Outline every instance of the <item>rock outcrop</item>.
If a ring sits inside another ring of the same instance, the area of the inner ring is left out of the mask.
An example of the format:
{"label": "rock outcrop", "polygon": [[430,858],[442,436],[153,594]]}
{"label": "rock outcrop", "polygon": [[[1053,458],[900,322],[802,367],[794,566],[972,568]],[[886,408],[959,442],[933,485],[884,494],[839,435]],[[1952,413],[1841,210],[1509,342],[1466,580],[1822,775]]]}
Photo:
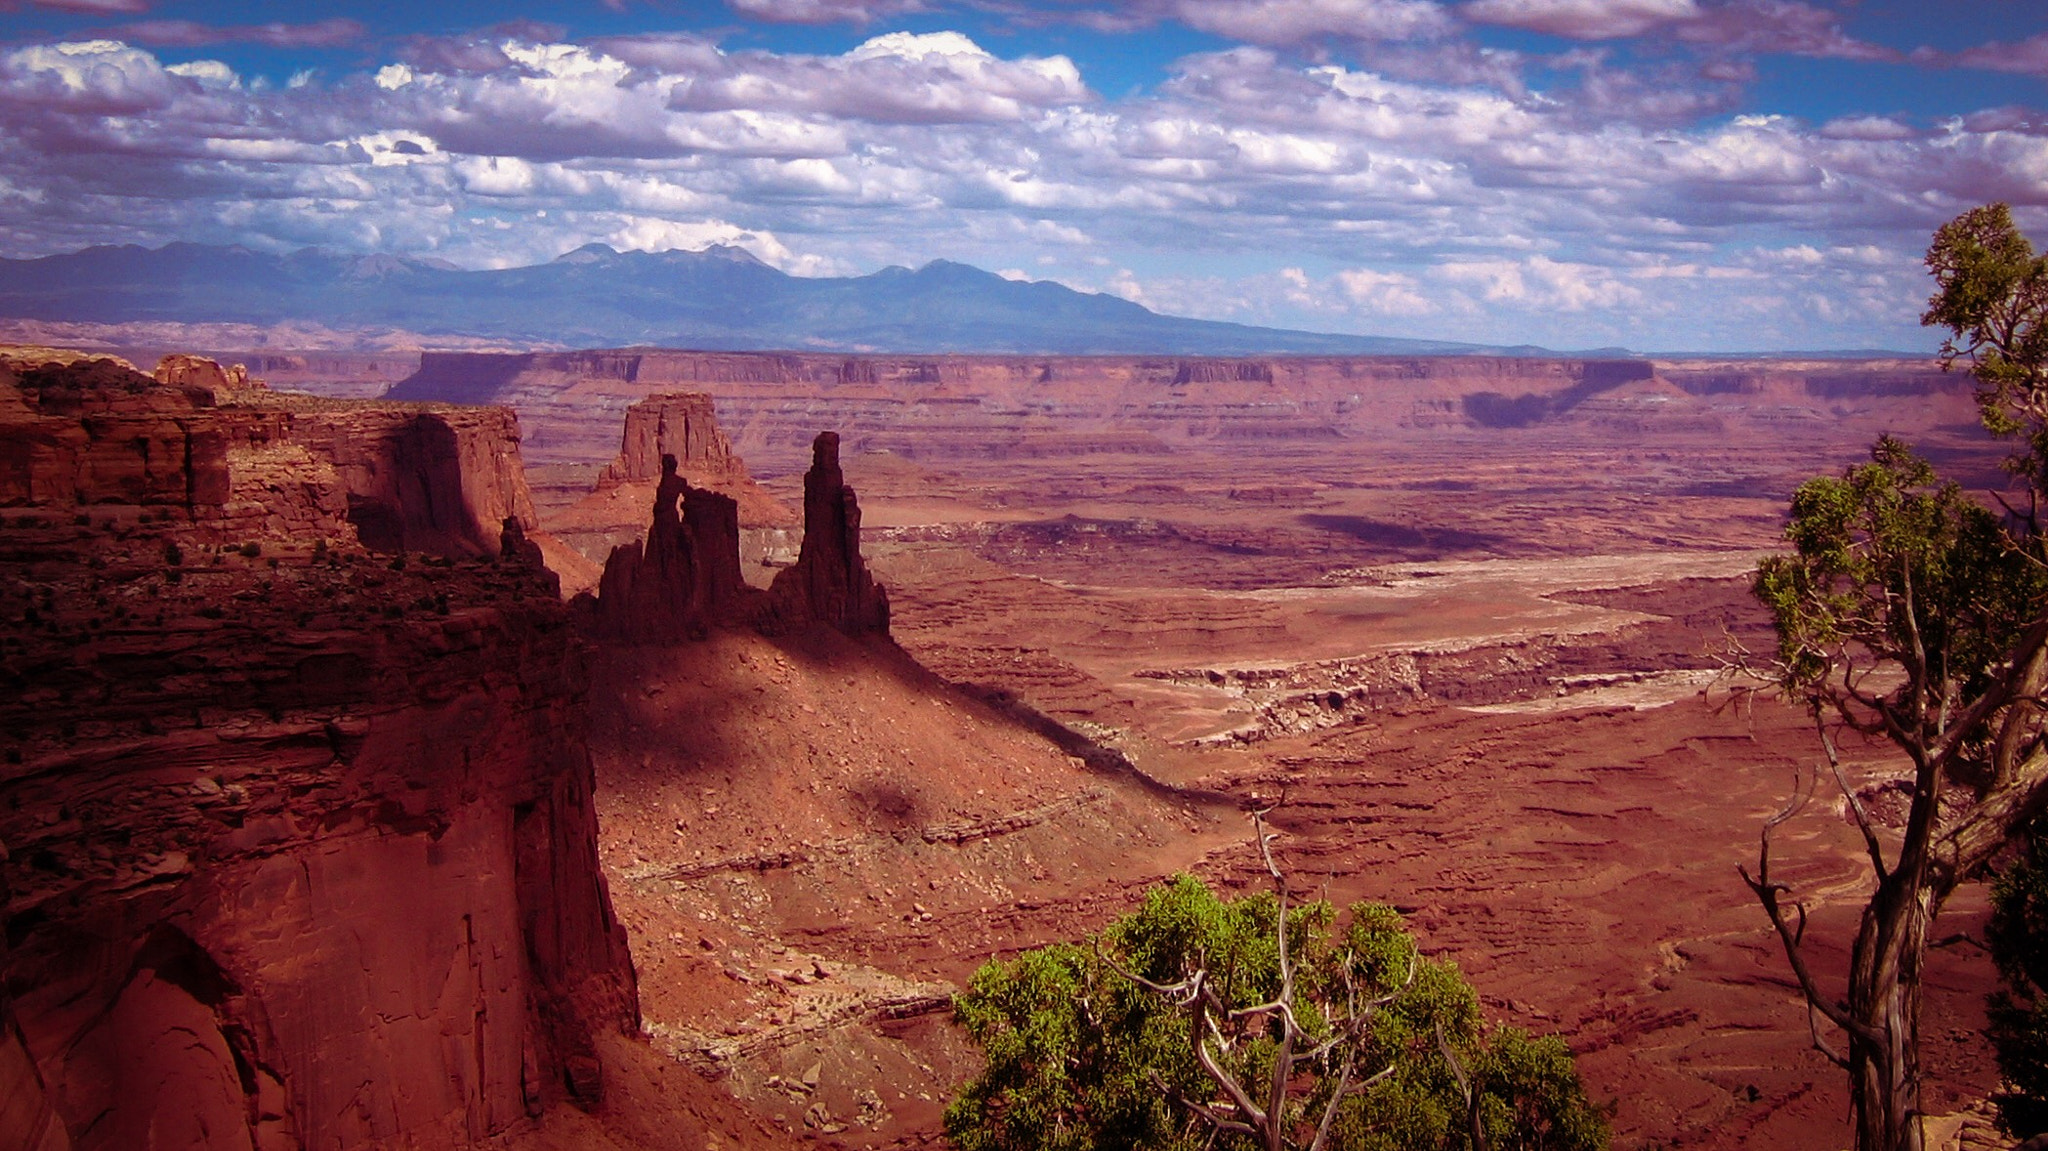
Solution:
{"label": "rock outcrop", "polygon": [[606,639],[627,642],[672,642],[686,638],[702,638],[711,627],[743,622],[753,610],[755,595],[741,577],[739,522],[736,501],[717,492],[693,487],[679,475],[676,456],[664,455],[647,537],[614,547],[606,562],[593,612],[597,633]]}
{"label": "rock outcrop", "polygon": [[[661,462],[666,456],[676,461],[676,473],[696,492],[713,492],[732,501],[740,528],[743,553],[757,560],[786,545],[797,515],[750,478],[746,466],[716,422],[712,398],[700,393],[667,393],[649,397],[626,410],[619,453],[600,474],[594,489],[573,505],[553,513],[548,524],[554,537],[598,565],[604,563],[613,551],[640,539],[648,528],[648,508],[662,479]],[[567,579],[572,591],[592,590],[594,578],[587,584]],[[692,505],[707,515],[716,501],[698,500]]]}
{"label": "rock outcrop", "polygon": [[[42,1148],[456,1148],[500,1134],[558,1101],[594,1102],[603,1089],[598,1036],[638,1020],[632,966],[598,866],[582,642],[516,514],[517,430],[510,416],[294,403],[195,364],[174,364],[161,381],[101,360],[0,370],[0,935],[0,1145]],[[383,500],[411,557],[366,550],[356,530],[363,499]],[[504,509],[483,537],[461,520]],[[302,507],[258,515],[292,488]]]}
{"label": "rock outcrop", "polygon": [[426,552],[445,557],[483,558],[497,554],[501,524],[510,515],[529,530],[537,524],[520,463],[518,418],[506,409],[470,409],[428,404],[365,404],[274,394],[242,373],[195,357],[173,355],[160,363],[155,380],[108,359],[30,365],[0,357],[0,506],[71,508],[99,503],[132,505],[175,517],[208,542],[236,542],[262,536],[339,540],[354,538],[377,550]]}
{"label": "rock outcrop", "polygon": [[216,405],[231,401],[239,393],[250,389],[251,383],[247,370],[243,364],[223,365],[213,360],[188,354],[175,353],[161,358],[152,376],[157,382],[183,390],[203,392]]}
{"label": "rock outcrop", "polygon": [[816,437],[813,468],[807,475],[803,542],[795,565],[779,573],[766,593],[745,583],[740,565],[739,506],[729,496],[689,485],[673,455],[665,455],[647,536],[613,548],[595,596],[579,595],[576,601],[594,633],[606,640],[630,643],[671,643],[685,638],[702,639],[712,628],[750,624],[768,632],[794,631],[822,624],[849,635],[888,634],[887,593],[868,571],[860,551],[860,509],[853,489],[845,484],[838,460],[838,437],[829,431]]}
{"label": "rock outcrop", "polygon": [[402,405],[295,399],[293,437],[334,467],[347,494],[348,514],[365,546],[384,551],[423,551],[445,556],[486,557],[496,554],[502,521],[514,516],[530,531],[537,523],[521,464],[519,426],[515,414],[504,408],[460,408],[442,405]]}
{"label": "rock outcrop", "polygon": [[839,460],[839,435],[824,431],[814,440],[812,465],[805,477],[804,534],[796,565],[777,574],[770,591],[783,618],[817,620],[847,634],[888,633],[889,612],[886,593],[868,571],[860,550],[860,510],[854,489],[845,483]]}
{"label": "rock outcrop", "polygon": [[599,490],[635,482],[658,482],[664,474],[664,457],[674,457],[679,473],[698,486],[717,487],[724,483],[750,483],[744,464],[716,423],[712,397],[702,393],[663,393],[649,397],[627,409],[619,456],[599,475]]}

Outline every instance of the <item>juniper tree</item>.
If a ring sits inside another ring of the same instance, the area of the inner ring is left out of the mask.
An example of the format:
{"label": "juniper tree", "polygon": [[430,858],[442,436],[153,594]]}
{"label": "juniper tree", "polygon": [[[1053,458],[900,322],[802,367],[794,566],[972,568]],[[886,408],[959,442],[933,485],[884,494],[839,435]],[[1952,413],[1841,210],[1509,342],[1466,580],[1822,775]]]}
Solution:
{"label": "juniper tree", "polygon": [[1583,1151],[1606,1146],[1606,1120],[1583,1094],[1569,1051],[1561,1041],[1482,1025],[1475,993],[1453,964],[1425,958],[1393,909],[1368,903],[1351,907],[1342,926],[1326,901],[1289,905],[1284,882],[1267,855],[1275,889],[1225,901],[1186,874],[1148,892],[1139,908],[1082,944],[1056,944],[982,967],[956,1002],[956,1018],[983,1049],[988,1062],[945,1111],[946,1133],[962,1151],[1080,1151],[1084,1149],[1345,1149],[1351,1151],[1434,1149]]}
{"label": "juniper tree", "polygon": [[[2002,206],[1990,205],[1964,214],[1937,231],[1926,258],[1938,286],[1922,322],[1948,328],[1943,364],[1964,360],[1973,367],[1986,430],[2017,442],[2009,467],[2021,492],[1995,509],[1946,482],[1897,439],[1881,438],[1867,464],[1804,484],[1793,498],[1786,536],[1795,550],[1762,563],[1754,587],[1778,629],[1780,687],[1810,712],[1826,766],[1858,830],[1875,883],[1861,914],[1843,994],[1824,990],[1804,951],[1805,908],[1771,873],[1771,831],[1797,810],[1810,785],[1765,826],[1756,872],[1743,874],[1779,935],[1808,1006],[1814,1045],[1849,1074],[1858,1151],[1919,1151],[1921,986],[1930,924],[1958,884],[1980,873],[2017,830],[2048,805],[2048,761],[2042,693],[2048,682],[2048,560],[2036,512],[2048,475],[2048,270]],[[1911,802],[1901,829],[1881,827],[1844,773],[1844,740],[1890,744],[1911,772]]]}

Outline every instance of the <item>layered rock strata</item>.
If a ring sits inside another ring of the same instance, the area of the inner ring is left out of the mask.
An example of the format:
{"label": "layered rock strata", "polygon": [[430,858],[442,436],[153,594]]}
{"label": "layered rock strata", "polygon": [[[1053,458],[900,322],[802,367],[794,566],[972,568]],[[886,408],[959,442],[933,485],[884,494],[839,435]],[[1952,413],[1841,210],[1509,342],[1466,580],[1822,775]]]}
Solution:
{"label": "layered rock strata", "polygon": [[513,516],[528,530],[537,525],[520,463],[518,421],[511,411],[424,404],[363,404],[274,394],[239,371],[191,357],[167,357],[153,380],[114,360],[13,365],[0,356],[8,381],[0,393],[0,506],[72,507],[103,503],[132,505],[175,518],[209,542],[236,542],[252,536],[341,539],[355,536],[371,548],[476,558],[495,555],[502,521]]}
{"label": "layered rock strata", "polygon": [[[292,406],[204,364],[169,364],[160,381],[102,360],[0,370],[0,812],[0,1145],[48,1148],[458,1148],[508,1131],[557,1101],[595,1102],[604,1087],[596,1037],[638,1020],[632,966],[597,863],[592,767],[586,743],[584,647],[514,512],[492,522],[487,544],[412,501],[447,497],[476,517],[516,492],[516,430],[509,416]],[[361,546],[351,466],[374,475],[402,540],[421,523],[426,552],[380,553]],[[452,486],[389,480],[407,469],[379,445],[425,423],[449,432]],[[475,443],[510,459],[460,450],[468,427]]]}
{"label": "layered rock strata", "polygon": [[703,486],[716,486],[721,482],[749,482],[745,466],[717,424],[712,397],[701,393],[665,393],[651,396],[627,409],[619,455],[599,476],[599,490],[633,482],[656,482],[663,476],[663,458],[673,456],[682,475]]}
{"label": "layered rock strata", "polygon": [[692,486],[678,474],[676,457],[665,454],[655,498],[652,521],[645,538],[614,547],[604,567],[594,611],[596,629],[603,638],[627,642],[671,642],[686,638],[702,638],[709,627],[742,623],[754,605],[740,574],[738,508],[730,497]]}
{"label": "layered rock strata", "polygon": [[1784,361],[1775,363],[1473,356],[1420,357],[864,356],[631,349],[533,354],[427,353],[418,373],[393,387],[394,398],[511,405],[535,438],[531,455],[547,463],[603,460],[627,405],[654,394],[685,390],[711,394],[748,459],[772,475],[800,470],[811,434],[821,423],[839,429],[852,451],[886,450],[921,459],[1042,458],[1105,451],[1148,454],[1192,448],[1260,452],[1345,439],[1419,438],[1528,432],[1601,437],[1645,431],[1763,433],[1853,422],[1857,439],[1886,427],[1971,419],[1969,382],[1926,360]]}
{"label": "layered rock strata", "polygon": [[384,551],[424,551],[453,556],[486,557],[496,553],[502,523],[510,516],[529,529],[537,523],[521,465],[519,425],[508,409],[376,404],[293,399],[294,439],[334,467],[347,493],[348,514],[365,546]]}

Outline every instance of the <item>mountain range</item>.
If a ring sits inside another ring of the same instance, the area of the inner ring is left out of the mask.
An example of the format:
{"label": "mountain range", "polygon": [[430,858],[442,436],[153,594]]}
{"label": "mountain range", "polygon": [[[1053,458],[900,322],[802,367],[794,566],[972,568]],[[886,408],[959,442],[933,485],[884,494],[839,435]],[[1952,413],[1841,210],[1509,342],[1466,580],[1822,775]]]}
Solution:
{"label": "mountain range", "polygon": [[315,323],[332,328],[379,328],[557,346],[652,345],[701,349],[1084,354],[1331,354],[1336,355],[1547,354],[1547,349],[1285,330],[1162,315],[1119,297],[1077,291],[1056,283],[1014,281],[965,264],[940,260],[915,269],[893,266],[857,278],[789,276],[740,248],[715,245],[699,251],[623,252],[592,243],[541,265],[470,271],[432,258],[346,255],[312,248],[278,256],[242,248],[176,243],[163,247],[105,246],[36,259],[0,259],[0,317],[60,322]]}

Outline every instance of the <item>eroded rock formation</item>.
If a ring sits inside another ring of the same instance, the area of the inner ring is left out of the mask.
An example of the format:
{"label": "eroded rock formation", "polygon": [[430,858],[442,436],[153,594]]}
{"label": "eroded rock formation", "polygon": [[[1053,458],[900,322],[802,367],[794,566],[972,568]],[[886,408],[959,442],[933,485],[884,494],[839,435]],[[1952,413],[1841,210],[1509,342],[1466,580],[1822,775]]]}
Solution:
{"label": "eroded rock formation", "polygon": [[677,458],[665,454],[647,536],[613,548],[595,596],[577,597],[594,631],[607,640],[634,643],[665,643],[704,636],[714,627],[750,624],[767,631],[792,631],[823,624],[849,635],[888,634],[887,593],[868,571],[860,551],[860,513],[854,490],[846,484],[838,462],[838,435],[828,432],[816,437],[813,466],[807,475],[803,540],[796,564],[779,573],[766,593],[745,583],[740,564],[739,506],[727,495],[691,486],[680,474]]}
{"label": "eroded rock formation", "polygon": [[294,398],[294,438],[334,467],[347,493],[348,515],[367,547],[393,551],[426,551],[448,556],[487,557],[497,552],[501,524],[510,515],[530,529],[537,523],[520,461],[520,434],[516,415],[504,408],[462,408],[443,405],[362,404]]}
{"label": "eroded rock formation", "polygon": [[710,627],[743,622],[755,605],[740,572],[738,506],[732,498],[710,490],[692,487],[679,473],[676,456],[663,455],[650,526],[645,538],[614,547],[606,563],[595,608],[596,631],[605,638],[627,642],[671,642],[685,638],[701,638]]}
{"label": "eroded rock formation", "polygon": [[184,390],[196,390],[204,392],[214,404],[229,402],[238,393],[249,389],[252,385],[246,368],[243,364],[223,365],[213,360],[188,354],[178,353],[161,357],[153,374],[157,382]]}
{"label": "eroded rock formation", "polygon": [[750,481],[744,465],[716,423],[712,398],[702,393],[663,393],[649,397],[627,409],[619,456],[599,475],[599,490],[633,482],[658,482],[664,473],[662,469],[664,457],[674,456],[680,475],[701,486],[716,487],[721,483],[745,483]]}
{"label": "eroded rock formation", "polygon": [[886,592],[869,574],[860,550],[860,510],[854,489],[845,483],[839,460],[839,436],[831,431],[818,434],[813,445],[813,464],[805,476],[804,536],[796,565],[777,574],[770,589],[784,618],[818,620],[848,634],[887,633],[889,614]]}
{"label": "eroded rock formation", "polygon": [[[791,510],[755,482],[716,421],[712,399],[700,393],[664,393],[636,403],[626,410],[619,453],[600,474],[594,489],[571,506],[552,512],[549,525],[556,538],[599,566],[618,548],[639,541],[648,528],[648,508],[660,484],[662,458],[674,457],[678,475],[696,491],[708,491],[728,498],[735,506],[744,553],[756,559],[790,546],[790,531],[798,520]],[[582,583],[565,571],[570,591],[592,590],[595,574]],[[697,500],[699,515],[710,513],[717,501]]]}
{"label": "eroded rock formation", "polygon": [[[173,365],[162,381],[104,361],[0,371],[0,870],[0,1145],[45,1148],[455,1148],[495,1135],[560,1100],[595,1101],[603,1087],[596,1036],[638,1019],[631,963],[598,867],[581,640],[522,531],[517,496],[516,426],[508,416],[294,404],[229,380],[230,402],[202,364]],[[362,499],[383,500],[411,557],[366,550],[356,534]],[[484,537],[461,519],[503,509]],[[451,483],[409,481],[445,465]]]}

